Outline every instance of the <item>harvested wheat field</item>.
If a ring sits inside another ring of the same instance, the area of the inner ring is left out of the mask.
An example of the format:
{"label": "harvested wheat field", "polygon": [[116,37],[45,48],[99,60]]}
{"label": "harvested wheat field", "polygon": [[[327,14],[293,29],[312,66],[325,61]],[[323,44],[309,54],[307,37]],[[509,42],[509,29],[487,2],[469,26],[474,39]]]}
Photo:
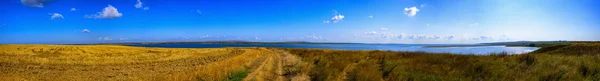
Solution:
{"label": "harvested wheat field", "polygon": [[283,74],[283,61],[279,58],[296,58],[290,55],[285,55],[263,48],[195,48],[191,49],[187,48],[152,48],[136,47],[113,45],[0,45],[0,80],[51,80],[55,81],[78,80],[82,81],[99,80],[141,80],[145,81],[152,80],[156,81],[173,80],[203,80],[207,81],[224,80],[242,80],[249,74],[255,78],[246,78],[246,80],[289,80]]}

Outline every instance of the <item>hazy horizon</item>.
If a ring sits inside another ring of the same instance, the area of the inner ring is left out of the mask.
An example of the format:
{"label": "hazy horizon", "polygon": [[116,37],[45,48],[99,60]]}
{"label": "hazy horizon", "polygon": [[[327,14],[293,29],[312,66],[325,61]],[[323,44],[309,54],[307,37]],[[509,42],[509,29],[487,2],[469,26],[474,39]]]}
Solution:
{"label": "hazy horizon", "polygon": [[427,0],[362,0],[358,1],[330,0],[326,1],[314,0],[293,1],[285,0],[265,0],[247,1],[229,0],[207,1],[149,0],[1,0],[0,5],[0,44],[70,44],[93,43],[146,42],[193,41],[215,41],[238,40],[258,42],[275,42],[296,41],[319,42],[366,43],[428,44],[470,44],[496,42],[527,41],[556,41],[560,40],[573,41],[600,41],[599,13],[600,1],[590,0],[463,0],[449,1]]}

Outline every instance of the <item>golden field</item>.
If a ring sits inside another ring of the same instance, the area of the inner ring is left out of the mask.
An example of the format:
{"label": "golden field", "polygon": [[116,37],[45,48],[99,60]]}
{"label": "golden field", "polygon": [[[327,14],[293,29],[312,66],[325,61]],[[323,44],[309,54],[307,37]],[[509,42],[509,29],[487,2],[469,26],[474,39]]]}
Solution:
{"label": "golden field", "polygon": [[37,81],[41,80],[48,81],[94,81],[98,80],[141,81],[311,81],[403,81],[407,80],[428,81],[436,81],[440,80],[451,81],[470,81],[474,80],[499,81],[573,80],[578,81],[600,81],[600,43],[573,43],[544,47],[531,53],[512,55],[502,53],[487,55],[462,55],[443,53],[375,51],[356,51],[313,49],[269,48],[158,48],[136,47],[116,45],[0,45],[0,81]]}
{"label": "golden field", "polygon": [[[263,48],[203,48],[199,49],[173,48],[148,48],[113,45],[0,45],[0,80],[47,80],[56,81],[77,80],[81,81],[100,80],[134,80],[145,81],[152,80],[156,81],[173,80],[202,80],[206,81],[243,79],[245,76],[230,77],[230,75],[235,74],[239,75],[239,72],[250,72],[240,74],[244,75],[251,74],[254,78],[247,78],[247,80],[284,80],[284,78],[278,78],[272,76],[280,76],[276,71],[280,70],[282,62],[279,56],[285,56],[268,50]],[[270,71],[268,72],[259,72],[261,71]]]}

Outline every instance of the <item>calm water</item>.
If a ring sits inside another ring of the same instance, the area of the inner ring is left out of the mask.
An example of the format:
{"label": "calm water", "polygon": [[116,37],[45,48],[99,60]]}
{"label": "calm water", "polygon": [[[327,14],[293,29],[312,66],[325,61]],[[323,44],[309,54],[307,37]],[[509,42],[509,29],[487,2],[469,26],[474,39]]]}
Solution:
{"label": "calm water", "polygon": [[[154,47],[175,48],[208,48],[231,47],[267,47],[290,48],[323,48],[327,49],[350,50],[379,50],[402,51],[419,51],[437,53],[444,53],[467,54],[476,54],[481,55],[485,54],[494,53],[506,52],[514,54],[529,52],[539,49],[535,47],[516,47],[494,46],[484,46],[462,47],[446,47],[430,48],[424,46],[437,46],[458,45],[456,44],[130,44],[130,46]],[[465,45],[464,43],[459,45]]]}

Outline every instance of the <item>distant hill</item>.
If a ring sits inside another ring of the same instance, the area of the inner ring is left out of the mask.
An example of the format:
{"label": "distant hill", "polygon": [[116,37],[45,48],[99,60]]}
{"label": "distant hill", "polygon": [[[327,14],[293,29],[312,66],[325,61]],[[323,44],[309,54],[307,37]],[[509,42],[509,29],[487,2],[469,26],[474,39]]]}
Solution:
{"label": "distant hill", "polygon": [[500,45],[513,46],[517,46],[534,47],[541,47],[555,45],[566,44],[571,43],[576,41],[516,41],[514,42],[502,42],[486,43],[482,43],[480,44],[495,45]]}
{"label": "distant hill", "polygon": [[549,46],[543,47],[531,53],[536,54],[553,54],[572,55],[596,55],[600,54],[600,42],[573,42],[569,44],[562,44]]}

